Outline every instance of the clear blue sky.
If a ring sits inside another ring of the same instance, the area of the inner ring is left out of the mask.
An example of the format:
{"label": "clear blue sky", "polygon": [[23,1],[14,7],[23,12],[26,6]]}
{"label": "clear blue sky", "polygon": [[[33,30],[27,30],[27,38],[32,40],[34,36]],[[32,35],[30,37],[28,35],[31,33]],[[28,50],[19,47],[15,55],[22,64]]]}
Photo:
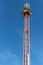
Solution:
{"label": "clear blue sky", "polygon": [[25,0],[0,0],[0,65],[23,65],[23,30],[24,22],[23,18],[21,14],[25,1],[26,2],[30,3],[32,10],[32,15],[30,21],[31,21],[30,24],[30,65],[43,65],[43,0],[29,0],[31,1]]}

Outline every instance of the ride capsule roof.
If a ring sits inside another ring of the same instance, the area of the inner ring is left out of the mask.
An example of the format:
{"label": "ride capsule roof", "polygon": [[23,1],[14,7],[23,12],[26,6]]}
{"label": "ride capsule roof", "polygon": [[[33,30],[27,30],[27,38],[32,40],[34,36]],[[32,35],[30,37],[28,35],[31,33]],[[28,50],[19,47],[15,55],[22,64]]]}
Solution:
{"label": "ride capsule roof", "polygon": [[29,4],[24,4],[24,8],[22,12],[23,16],[24,15],[27,13],[29,15],[31,15],[31,11],[30,6]]}

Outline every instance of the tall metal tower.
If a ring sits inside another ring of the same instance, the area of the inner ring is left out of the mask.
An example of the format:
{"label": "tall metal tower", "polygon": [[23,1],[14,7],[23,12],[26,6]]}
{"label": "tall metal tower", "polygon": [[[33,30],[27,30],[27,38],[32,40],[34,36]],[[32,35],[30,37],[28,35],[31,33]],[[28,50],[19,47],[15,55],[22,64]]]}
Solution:
{"label": "tall metal tower", "polygon": [[24,44],[23,51],[23,65],[30,65],[30,20],[31,12],[30,5],[28,4],[24,4],[24,8],[22,12],[22,13],[24,17],[24,43],[23,46]]}

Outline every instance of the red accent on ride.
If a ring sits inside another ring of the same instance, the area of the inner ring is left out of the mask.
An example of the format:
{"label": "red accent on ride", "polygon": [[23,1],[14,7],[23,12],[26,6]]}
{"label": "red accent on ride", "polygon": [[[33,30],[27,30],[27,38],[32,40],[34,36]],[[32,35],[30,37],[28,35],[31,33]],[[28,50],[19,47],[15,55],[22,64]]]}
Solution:
{"label": "red accent on ride", "polygon": [[28,32],[28,28],[25,28],[24,32],[25,31],[27,34]]}

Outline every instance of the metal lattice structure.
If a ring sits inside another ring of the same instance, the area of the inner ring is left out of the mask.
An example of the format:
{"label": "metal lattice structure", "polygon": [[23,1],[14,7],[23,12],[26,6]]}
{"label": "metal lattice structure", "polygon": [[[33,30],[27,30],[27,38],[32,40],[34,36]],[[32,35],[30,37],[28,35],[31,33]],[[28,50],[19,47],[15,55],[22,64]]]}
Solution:
{"label": "metal lattice structure", "polygon": [[22,13],[24,17],[24,44],[23,51],[24,49],[23,56],[23,65],[30,65],[30,23],[29,18],[30,20],[31,12],[30,5],[28,4],[24,4],[24,9]]}

